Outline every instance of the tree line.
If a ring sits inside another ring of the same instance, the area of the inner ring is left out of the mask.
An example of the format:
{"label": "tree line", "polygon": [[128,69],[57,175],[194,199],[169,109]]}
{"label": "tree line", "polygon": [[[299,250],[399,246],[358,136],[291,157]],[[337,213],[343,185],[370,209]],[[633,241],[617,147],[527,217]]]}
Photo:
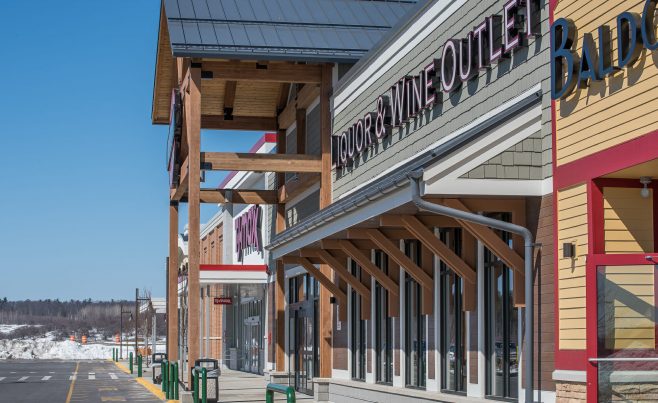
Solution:
{"label": "tree line", "polygon": [[[64,301],[57,299],[8,301],[7,297],[0,299],[0,324],[23,324],[32,326],[20,328],[10,333],[0,333],[0,338],[17,338],[35,336],[49,332],[55,332],[58,338],[65,338],[72,334],[81,335],[99,334],[106,338],[110,338],[119,332],[121,305],[124,311],[130,312],[123,315],[123,327],[125,333],[134,334],[134,322],[135,302],[126,300],[94,301],[90,299]],[[139,329],[140,337],[146,333],[151,334],[151,325],[150,314],[140,313],[139,318]],[[166,329],[164,315],[158,315],[157,322],[157,335],[165,335]]]}

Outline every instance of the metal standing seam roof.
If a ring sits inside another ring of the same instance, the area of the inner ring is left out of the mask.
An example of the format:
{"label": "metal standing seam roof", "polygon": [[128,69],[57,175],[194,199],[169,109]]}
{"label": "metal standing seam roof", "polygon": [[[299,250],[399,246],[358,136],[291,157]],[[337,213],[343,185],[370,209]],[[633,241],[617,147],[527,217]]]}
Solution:
{"label": "metal standing seam roof", "polygon": [[406,14],[415,6],[418,0],[164,0],[167,21],[172,51],[175,57],[198,57],[310,61],[355,62],[373,47]]}

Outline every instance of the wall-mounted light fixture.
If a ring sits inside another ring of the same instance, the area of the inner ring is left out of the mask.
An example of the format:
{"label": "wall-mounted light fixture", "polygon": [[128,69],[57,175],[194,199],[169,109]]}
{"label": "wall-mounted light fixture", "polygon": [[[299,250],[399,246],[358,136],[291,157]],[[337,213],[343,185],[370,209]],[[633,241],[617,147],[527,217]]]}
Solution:
{"label": "wall-mounted light fixture", "polygon": [[571,259],[575,258],[575,244],[573,243],[563,243],[563,258],[571,258]]}
{"label": "wall-mounted light fixture", "polygon": [[640,183],[644,186],[641,190],[640,194],[642,198],[647,198],[650,196],[650,192],[648,188],[648,185],[652,183],[652,178],[647,176],[643,176],[641,177],[640,178]]}

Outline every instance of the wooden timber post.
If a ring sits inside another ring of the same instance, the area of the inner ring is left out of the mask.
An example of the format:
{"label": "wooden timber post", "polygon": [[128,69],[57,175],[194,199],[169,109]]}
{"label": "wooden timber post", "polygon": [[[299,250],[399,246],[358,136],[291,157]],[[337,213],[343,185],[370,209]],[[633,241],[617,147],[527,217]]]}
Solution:
{"label": "wooden timber post", "polygon": [[[330,98],[332,94],[333,64],[324,64],[322,68],[322,74],[320,92],[320,129],[322,164],[320,190],[320,209],[328,207],[332,201],[332,187],[331,136],[332,132],[331,121]],[[319,363],[320,367],[318,375],[322,378],[330,378],[332,374],[332,337],[333,311],[328,290],[323,286],[320,291],[319,310]],[[332,271],[327,264],[322,264],[319,269],[327,278],[332,278]]]}
{"label": "wooden timber post", "polygon": [[[276,316],[275,337],[276,342],[275,347],[275,359],[276,371],[282,372],[285,371],[285,328],[286,324],[285,319],[285,280],[284,265],[282,260],[277,260],[276,263],[275,302],[275,318]],[[276,216],[275,229],[276,233],[282,232],[286,228],[285,217],[285,204],[276,204]],[[277,134],[277,153],[282,154],[286,152],[286,129],[280,129]],[[285,186],[285,174],[277,172],[276,177],[277,187],[280,189]]]}
{"label": "wooden timber post", "polygon": [[169,230],[169,252],[167,282],[167,356],[170,361],[174,361],[178,360],[178,279],[178,230],[179,228],[178,203],[171,201],[169,209],[169,219],[170,223]]}
{"label": "wooden timber post", "polygon": [[[189,148],[188,199],[189,226],[188,233],[188,258],[189,264],[188,277],[188,366],[192,366],[199,357],[199,340],[200,328],[199,324],[200,312],[200,172],[200,138],[201,116],[201,65],[193,62],[190,66],[188,74],[187,92],[185,98],[185,124]],[[193,372],[188,369],[189,381],[191,386]]]}

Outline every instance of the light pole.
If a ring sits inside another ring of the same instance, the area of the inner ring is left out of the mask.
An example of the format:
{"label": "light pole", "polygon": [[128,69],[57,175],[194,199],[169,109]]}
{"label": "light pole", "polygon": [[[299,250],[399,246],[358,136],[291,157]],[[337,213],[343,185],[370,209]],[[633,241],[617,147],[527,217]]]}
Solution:
{"label": "light pole", "polygon": [[140,289],[136,288],[135,301],[135,341],[134,345],[135,351],[134,355],[135,359],[137,359],[138,351],[138,329],[139,309],[139,302],[146,301],[150,301],[150,299],[148,298],[140,298],[139,295],[139,290]]}
{"label": "light pole", "polygon": [[123,315],[126,314],[130,314],[129,320],[132,320],[132,312],[130,311],[124,311],[123,308],[123,304],[121,304],[120,307],[120,355],[120,359],[124,358],[123,357],[122,355],[123,337]]}

